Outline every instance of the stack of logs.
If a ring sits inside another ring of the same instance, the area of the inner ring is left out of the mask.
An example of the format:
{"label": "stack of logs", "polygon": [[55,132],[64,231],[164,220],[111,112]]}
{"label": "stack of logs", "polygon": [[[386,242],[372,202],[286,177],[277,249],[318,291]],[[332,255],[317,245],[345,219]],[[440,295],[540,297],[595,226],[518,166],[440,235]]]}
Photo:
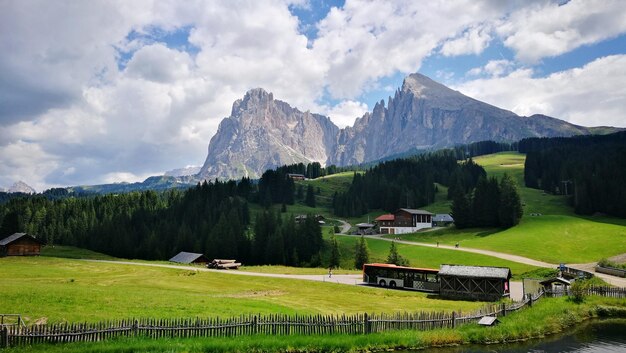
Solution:
{"label": "stack of logs", "polygon": [[237,260],[216,259],[213,260],[213,261],[207,264],[208,269],[209,268],[218,269],[238,269],[241,265],[242,264],[235,261]]}

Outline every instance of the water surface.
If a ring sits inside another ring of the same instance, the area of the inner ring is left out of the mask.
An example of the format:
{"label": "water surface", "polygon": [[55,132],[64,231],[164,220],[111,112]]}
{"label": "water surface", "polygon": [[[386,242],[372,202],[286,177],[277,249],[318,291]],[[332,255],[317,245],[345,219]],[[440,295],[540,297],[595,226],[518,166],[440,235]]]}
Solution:
{"label": "water surface", "polygon": [[413,352],[432,353],[626,353],[626,320],[608,320],[591,322],[559,335],[555,335],[538,340],[531,340],[519,343],[491,345],[479,345],[463,346],[448,348],[434,348]]}

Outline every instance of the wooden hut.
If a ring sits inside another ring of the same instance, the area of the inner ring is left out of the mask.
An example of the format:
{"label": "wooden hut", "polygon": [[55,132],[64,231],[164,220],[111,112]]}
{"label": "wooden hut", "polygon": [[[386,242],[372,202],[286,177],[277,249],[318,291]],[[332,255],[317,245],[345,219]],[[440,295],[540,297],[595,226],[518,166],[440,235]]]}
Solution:
{"label": "wooden hut", "polygon": [[208,264],[210,261],[205,255],[197,253],[181,252],[172,258],[168,261],[173,262],[187,264]]}
{"label": "wooden hut", "polygon": [[14,234],[1,240],[0,241],[0,257],[9,256],[39,256],[41,252],[41,248],[44,243],[40,240],[26,233],[14,233]]}
{"label": "wooden hut", "polygon": [[505,296],[509,296],[510,292],[510,286],[509,281],[511,277],[511,272],[509,268],[477,266],[442,265],[439,272],[440,286],[440,294],[445,297],[461,299],[477,300],[496,301]]}

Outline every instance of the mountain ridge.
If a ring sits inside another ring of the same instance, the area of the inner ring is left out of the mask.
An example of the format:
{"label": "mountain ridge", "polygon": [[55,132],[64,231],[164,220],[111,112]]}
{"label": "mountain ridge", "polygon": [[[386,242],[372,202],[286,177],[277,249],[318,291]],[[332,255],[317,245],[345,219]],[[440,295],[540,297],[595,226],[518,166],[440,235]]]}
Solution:
{"label": "mountain ridge", "polygon": [[354,125],[339,129],[328,117],[308,112],[303,112],[283,101],[275,100],[272,94],[261,88],[250,89],[244,96],[233,103],[230,116],[223,119],[216,134],[211,138],[206,159],[198,175],[200,179],[252,177],[259,177],[265,170],[286,164],[318,162],[323,165],[334,164],[340,166],[365,163],[413,149],[428,150],[487,140],[502,142],[512,142],[528,137],[545,137],[568,136],[612,131],[610,127],[587,128],[540,114],[525,117],[464,95],[419,73],[414,73],[405,78],[401,87],[397,89],[393,97],[377,102],[371,111],[356,119]]}

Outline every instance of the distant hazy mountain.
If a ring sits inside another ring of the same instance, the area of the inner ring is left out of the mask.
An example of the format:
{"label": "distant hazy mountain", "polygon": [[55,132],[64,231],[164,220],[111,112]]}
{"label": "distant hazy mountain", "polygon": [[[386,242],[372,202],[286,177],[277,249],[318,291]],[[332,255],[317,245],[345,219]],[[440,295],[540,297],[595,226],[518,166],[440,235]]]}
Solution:
{"label": "distant hazy mountain", "polygon": [[199,174],[200,178],[238,178],[243,176],[257,178],[266,170],[285,164],[319,162],[323,165],[334,153],[335,141],[339,128],[332,123],[328,117],[308,112],[302,112],[286,103],[278,100],[274,100],[273,95],[260,88],[251,90],[241,99],[234,102],[230,117],[225,118],[220,124],[217,132],[210,141],[207,158]]}
{"label": "distant hazy mountain", "polygon": [[195,185],[197,181],[194,177],[190,176],[172,177],[174,176],[153,176],[146,179],[142,182],[128,183],[118,183],[94,185],[76,186],[66,188],[69,192],[102,194],[113,193],[121,193],[134,191],[153,190],[165,190],[175,188],[187,188]]}
{"label": "distant hazy mountain", "polygon": [[191,176],[199,173],[199,172],[201,168],[200,166],[187,166],[187,167],[175,169],[168,171],[164,172],[164,176],[178,177],[185,176]]}
{"label": "distant hazy mountain", "polygon": [[36,193],[35,189],[30,186],[24,182],[22,181],[17,181],[10,187],[9,188],[6,192],[13,193],[19,193],[34,194]]}
{"label": "distant hazy mountain", "polygon": [[273,95],[261,89],[255,89],[248,92],[243,99],[235,101],[230,116],[221,122],[217,133],[210,141],[208,155],[198,177],[202,179],[221,178],[258,177],[266,170],[284,164],[319,162],[324,165],[335,164],[341,166],[378,160],[413,149],[435,149],[485,140],[512,142],[528,137],[548,137],[595,133],[606,133],[617,130],[609,127],[588,128],[571,124],[561,120],[542,115],[524,117],[463,95],[420,74],[412,74],[405,79],[402,86],[387,102],[381,101],[375,105],[373,111],[356,120],[354,126],[339,130],[326,116],[300,111],[279,100],[274,100]]}

